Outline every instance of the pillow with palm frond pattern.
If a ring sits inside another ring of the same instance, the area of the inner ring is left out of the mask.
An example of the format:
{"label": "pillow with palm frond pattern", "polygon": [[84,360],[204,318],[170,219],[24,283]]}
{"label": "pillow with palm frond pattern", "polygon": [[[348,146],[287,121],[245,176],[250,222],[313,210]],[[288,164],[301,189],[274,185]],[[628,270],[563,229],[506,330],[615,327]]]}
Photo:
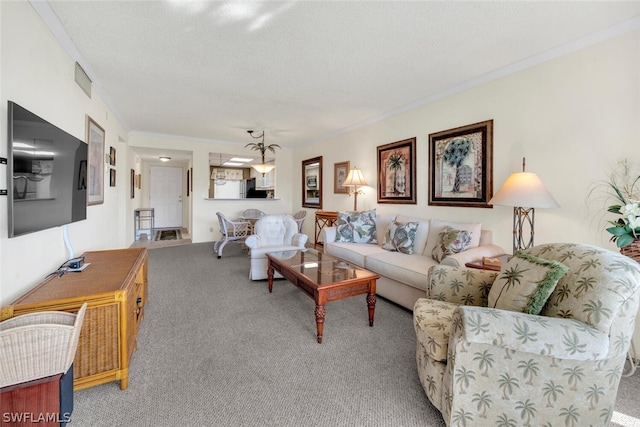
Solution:
{"label": "pillow with palm frond pattern", "polygon": [[413,248],[416,234],[419,224],[418,222],[414,222],[402,223],[394,221],[391,221],[385,234],[384,242],[382,248],[391,251],[398,251],[407,254],[413,254]]}
{"label": "pillow with palm frond pattern", "polygon": [[439,234],[438,240],[432,252],[432,256],[439,264],[446,256],[461,252],[469,248],[472,237],[472,233],[468,231],[455,229],[446,225]]}
{"label": "pillow with palm frond pattern", "polygon": [[376,232],[376,210],[358,212],[338,212],[338,218],[336,230],[336,242],[355,243],[377,243]]}
{"label": "pillow with palm frond pattern", "polygon": [[548,260],[530,255],[522,251],[517,251],[514,257],[510,259],[493,283],[488,296],[488,307],[534,314],[539,314],[559,281],[569,269],[558,261]]}

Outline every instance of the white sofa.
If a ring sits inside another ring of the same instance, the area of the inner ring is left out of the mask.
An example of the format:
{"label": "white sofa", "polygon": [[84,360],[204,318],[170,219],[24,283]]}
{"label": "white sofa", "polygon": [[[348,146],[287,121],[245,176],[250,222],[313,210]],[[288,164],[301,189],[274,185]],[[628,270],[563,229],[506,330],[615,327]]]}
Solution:
{"label": "white sofa", "polygon": [[[463,223],[415,218],[395,214],[375,217],[377,244],[365,243],[350,243],[336,242],[336,227],[325,227],[322,231],[322,240],[324,244],[324,252],[376,273],[382,277],[377,281],[377,294],[402,306],[412,310],[416,301],[425,295],[427,288],[427,275],[430,267],[438,264],[431,255],[443,228],[449,226],[456,229],[471,231],[475,236],[470,249],[445,257],[440,264],[456,266],[464,266],[465,263],[487,257],[494,257],[505,253],[504,249],[492,243],[491,231],[481,229],[481,223]],[[384,237],[389,223],[394,220],[401,223],[418,222],[413,248],[413,255],[383,249]]]}

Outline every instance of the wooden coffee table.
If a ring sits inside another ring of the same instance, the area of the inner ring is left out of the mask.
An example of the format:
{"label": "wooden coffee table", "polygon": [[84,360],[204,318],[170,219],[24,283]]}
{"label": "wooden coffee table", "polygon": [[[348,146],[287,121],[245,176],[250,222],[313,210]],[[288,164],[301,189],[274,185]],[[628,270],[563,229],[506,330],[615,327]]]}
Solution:
{"label": "wooden coffee table", "polygon": [[381,276],[360,268],[334,257],[312,249],[308,249],[304,251],[288,251],[267,253],[268,265],[268,280],[269,292],[272,293],[274,272],[276,271],[312,298],[316,302],[315,313],[317,332],[317,342],[322,343],[325,314],[325,303],[358,295],[367,294],[367,301],[369,321],[369,326],[373,327],[376,298],[376,280]]}

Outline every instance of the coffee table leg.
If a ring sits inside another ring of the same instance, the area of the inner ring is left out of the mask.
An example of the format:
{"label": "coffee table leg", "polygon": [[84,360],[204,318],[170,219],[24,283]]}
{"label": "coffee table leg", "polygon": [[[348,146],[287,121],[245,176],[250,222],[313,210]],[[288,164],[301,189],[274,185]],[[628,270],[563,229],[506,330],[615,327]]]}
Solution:
{"label": "coffee table leg", "polygon": [[322,344],[323,330],[325,315],[325,309],[324,305],[316,305],[315,312],[317,331],[317,342]]}
{"label": "coffee table leg", "polygon": [[375,293],[373,294],[372,295],[371,293],[367,295],[367,300],[369,319],[369,323],[370,327],[373,327],[374,319],[375,306],[376,302],[376,297]]}
{"label": "coffee table leg", "polygon": [[274,274],[274,270],[272,265],[270,261],[268,263],[267,276],[268,274],[268,288],[270,293],[272,293],[273,283]]}

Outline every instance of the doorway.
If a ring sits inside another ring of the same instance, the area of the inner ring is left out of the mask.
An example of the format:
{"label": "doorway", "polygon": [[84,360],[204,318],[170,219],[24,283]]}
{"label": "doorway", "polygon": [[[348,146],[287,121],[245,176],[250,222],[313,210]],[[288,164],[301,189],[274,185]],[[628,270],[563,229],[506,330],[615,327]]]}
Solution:
{"label": "doorway", "polygon": [[154,208],[155,218],[155,228],[182,228],[183,224],[183,196],[182,192],[183,186],[183,169],[179,167],[150,166],[150,206]]}

